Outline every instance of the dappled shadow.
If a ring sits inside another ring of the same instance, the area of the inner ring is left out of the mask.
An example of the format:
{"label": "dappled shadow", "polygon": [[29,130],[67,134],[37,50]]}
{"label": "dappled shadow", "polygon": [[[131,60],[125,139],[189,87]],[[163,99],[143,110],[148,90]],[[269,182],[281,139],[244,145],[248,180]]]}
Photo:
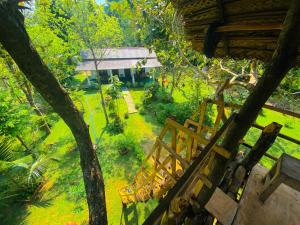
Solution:
{"label": "dappled shadow", "polygon": [[122,214],[121,218],[120,225],[139,225],[138,217],[138,213],[137,209],[136,204],[131,204],[124,207],[123,206]]}
{"label": "dappled shadow", "polygon": [[18,203],[14,204],[9,206],[10,207],[0,208],[0,224],[7,225],[25,225],[27,217],[30,215],[25,204]]}

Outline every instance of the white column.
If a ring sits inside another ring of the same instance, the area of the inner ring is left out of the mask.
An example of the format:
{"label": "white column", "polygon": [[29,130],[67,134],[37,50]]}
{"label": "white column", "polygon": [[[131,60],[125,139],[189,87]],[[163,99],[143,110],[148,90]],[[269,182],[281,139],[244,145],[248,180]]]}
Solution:
{"label": "white column", "polygon": [[87,83],[89,87],[91,85],[88,73],[87,71],[83,72],[85,73],[87,79]]}
{"label": "white column", "polygon": [[120,78],[123,77],[121,78],[125,77],[125,73],[124,69],[119,69],[119,76]]}
{"label": "white column", "polygon": [[132,84],[135,84],[135,78],[134,73],[135,75],[135,70],[136,69],[132,68],[130,70],[132,80]]}
{"label": "white column", "polygon": [[111,79],[112,77],[112,70],[107,70],[107,72],[110,77]]}

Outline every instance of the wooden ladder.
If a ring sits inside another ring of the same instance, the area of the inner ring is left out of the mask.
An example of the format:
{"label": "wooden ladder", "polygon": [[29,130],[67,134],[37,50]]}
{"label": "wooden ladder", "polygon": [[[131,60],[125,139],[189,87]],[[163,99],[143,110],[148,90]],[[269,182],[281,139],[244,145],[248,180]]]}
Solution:
{"label": "wooden ladder", "polygon": [[[194,160],[201,152],[215,134],[220,125],[223,112],[224,112],[224,105],[220,104],[217,109],[217,115],[215,120],[210,127],[205,122],[205,115],[207,107],[207,102],[205,101],[200,105],[199,121],[197,122],[191,119],[187,119],[183,125],[180,124],[173,120],[169,119],[166,120],[165,125],[160,134],[157,138],[150,152],[143,163],[141,168],[136,175],[131,185],[123,187],[119,190],[120,197],[124,205],[136,202],[145,202],[151,198],[155,198],[159,199],[165,195],[175,184],[178,180],[186,171],[190,166]],[[226,150],[215,144],[212,151],[228,158],[229,154]],[[197,179],[201,179],[205,185],[210,185],[210,182],[205,178],[208,171],[204,169],[197,177]],[[208,165],[213,161],[211,157],[204,163]],[[201,185],[195,181],[198,188]]]}

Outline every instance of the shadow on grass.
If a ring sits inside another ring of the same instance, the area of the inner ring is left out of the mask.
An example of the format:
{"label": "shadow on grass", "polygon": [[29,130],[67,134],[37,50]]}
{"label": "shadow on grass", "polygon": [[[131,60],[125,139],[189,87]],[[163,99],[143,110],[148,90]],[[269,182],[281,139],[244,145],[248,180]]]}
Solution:
{"label": "shadow on grass", "polygon": [[[139,225],[138,215],[138,211],[136,205],[137,204],[130,204],[129,206],[123,207],[122,211],[121,222],[120,220],[120,225]],[[123,222],[123,218],[124,216],[124,220]]]}
{"label": "shadow on grass", "polygon": [[7,225],[25,225],[26,223],[26,218],[30,215],[25,204],[17,203],[15,204],[14,204],[4,208],[0,208],[0,224]]}

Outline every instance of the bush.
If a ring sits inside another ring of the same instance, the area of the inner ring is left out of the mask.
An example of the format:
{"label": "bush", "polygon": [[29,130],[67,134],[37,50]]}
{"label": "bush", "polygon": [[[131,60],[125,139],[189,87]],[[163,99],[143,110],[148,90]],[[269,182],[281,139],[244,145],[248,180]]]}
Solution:
{"label": "bush", "polygon": [[159,86],[158,82],[153,82],[155,83],[152,83],[145,85],[145,90],[144,95],[142,99],[143,104],[145,105],[149,104],[154,101],[157,100],[157,96],[156,96],[160,86]]}
{"label": "bush", "polygon": [[158,102],[166,103],[170,103],[174,102],[174,101],[173,97],[170,97],[168,92],[165,89],[161,90],[161,89],[157,92],[156,97]]}
{"label": "bush", "polygon": [[124,118],[127,119],[129,118],[129,113],[127,111],[124,115]]}
{"label": "bush", "polygon": [[120,154],[123,155],[130,153],[134,153],[138,160],[142,161],[144,157],[144,152],[140,145],[136,140],[135,136],[131,134],[121,134],[116,136],[113,142],[114,147],[115,147]]}
{"label": "bush", "polygon": [[146,113],[145,108],[144,107],[140,107],[139,110],[139,114],[141,115],[145,115]]}
{"label": "bush", "polygon": [[147,111],[150,113],[152,112],[160,124],[164,124],[166,119],[169,117],[173,117],[176,118],[176,121],[182,124],[184,123],[186,119],[191,117],[192,113],[192,111],[189,104],[187,103],[154,103],[146,106]]}
{"label": "bush", "polygon": [[141,104],[137,103],[135,106],[137,110],[141,107]]}
{"label": "bush", "polygon": [[127,81],[126,84],[127,87],[130,88],[131,88],[132,84],[131,82]]}
{"label": "bush", "polygon": [[119,134],[124,132],[124,128],[125,124],[124,123],[119,116],[116,116],[114,120],[110,123],[108,124],[107,129],[108,133],[113,134]]}
{"label": "bush", "polygon": [[140,87],[144,87],[144,82],[140,81],[142,82],[138,82],[138,86]]}

